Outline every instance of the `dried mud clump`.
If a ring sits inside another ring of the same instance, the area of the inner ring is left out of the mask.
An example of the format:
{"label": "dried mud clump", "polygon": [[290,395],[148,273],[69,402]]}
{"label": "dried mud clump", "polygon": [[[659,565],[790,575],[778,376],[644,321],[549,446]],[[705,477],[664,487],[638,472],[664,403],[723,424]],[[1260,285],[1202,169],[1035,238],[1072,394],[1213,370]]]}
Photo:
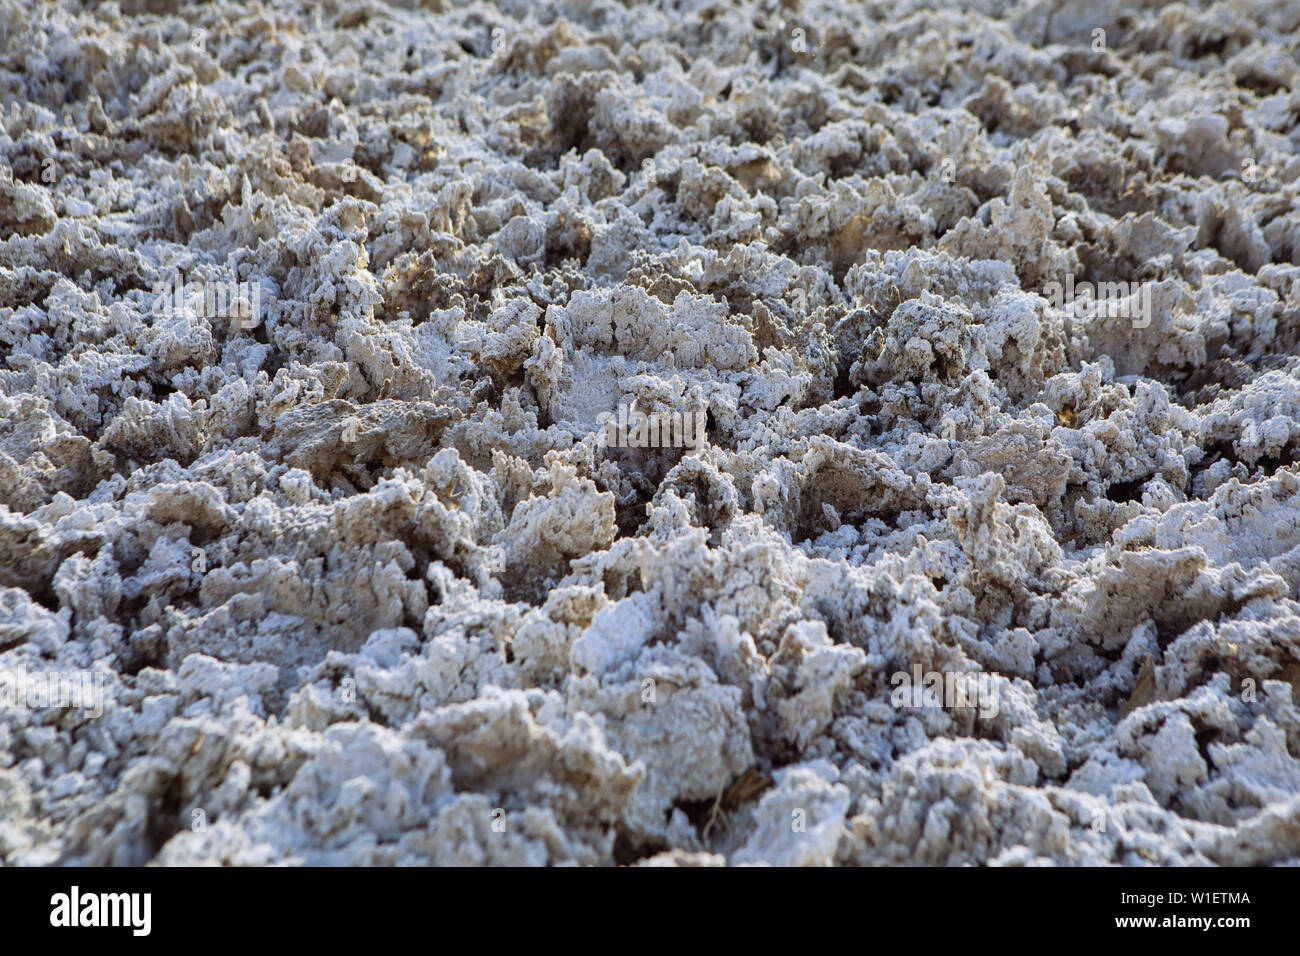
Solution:
{"label": "dried mud clump", "polygon": [[[1040,0],[952,4],[745,1],[490,3],[0,3],[0,864],[172,864],[1244,864],[1300,864],[1300,7],[1286,0],[1174,4]],[[604,440],[626,421],[704,421],[700,444]],[[898,693],[914,673],[938,675],[942,700]],[[949,702],[955,678],[969,679],[977,697]]]}

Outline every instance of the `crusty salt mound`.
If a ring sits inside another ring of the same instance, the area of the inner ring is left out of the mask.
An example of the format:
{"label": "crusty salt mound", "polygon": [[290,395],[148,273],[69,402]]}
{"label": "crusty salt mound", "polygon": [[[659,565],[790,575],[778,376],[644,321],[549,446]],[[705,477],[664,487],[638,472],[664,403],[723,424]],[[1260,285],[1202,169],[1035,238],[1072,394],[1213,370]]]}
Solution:
{"label": "crusty salt mound", "polygon": [[1036,0],[967,3],[689,0],[632,6],[607,0],[209,5],[0,2],[0,863],[165,864],[1243,864],[1300,863],[1300,13],[1293,0],[1179,3]]}

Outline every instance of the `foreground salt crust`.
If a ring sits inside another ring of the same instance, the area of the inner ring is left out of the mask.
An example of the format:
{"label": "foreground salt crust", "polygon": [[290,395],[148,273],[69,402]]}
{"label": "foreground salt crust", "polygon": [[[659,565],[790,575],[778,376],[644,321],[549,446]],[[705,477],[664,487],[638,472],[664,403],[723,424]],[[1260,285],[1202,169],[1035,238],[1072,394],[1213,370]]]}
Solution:
{"label": "foreground salt crust", "polygon": [[[1300,126],[1300,10],[1286,1],[1168,7],[1048,0],[929,12],[907,3],[685,3],[671,10],[603,2],[383,5],[130,4],[77,13],[0,0],[0,398],[0,691],[30,672],[89,674],[102,702],[12,700],[0,710],[0,863],[833,864],[1300,863]],[[604,447],[601,418],[631,403],[647,415],[706,416],[703,448]],[[985,675],[995,707],[896,706],[890,676],[913,671]],[[256,290],[256,316],[157,308],[153,291],[175,278]],[[1068,279],[1140,286],[1147,316],[1052,303]]]}

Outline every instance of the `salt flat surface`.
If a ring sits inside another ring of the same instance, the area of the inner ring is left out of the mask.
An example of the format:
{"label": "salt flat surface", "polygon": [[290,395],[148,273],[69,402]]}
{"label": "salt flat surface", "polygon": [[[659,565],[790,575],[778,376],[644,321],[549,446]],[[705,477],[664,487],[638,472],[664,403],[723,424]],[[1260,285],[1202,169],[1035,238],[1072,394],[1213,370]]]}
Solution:
{"label": "salt flat surface", "polygon": [[1300,856],[1300,7],[1288,0],[1166,6],[1123,2],[662,2],[346,4],[0,3],[0,863],[1297,864]]}

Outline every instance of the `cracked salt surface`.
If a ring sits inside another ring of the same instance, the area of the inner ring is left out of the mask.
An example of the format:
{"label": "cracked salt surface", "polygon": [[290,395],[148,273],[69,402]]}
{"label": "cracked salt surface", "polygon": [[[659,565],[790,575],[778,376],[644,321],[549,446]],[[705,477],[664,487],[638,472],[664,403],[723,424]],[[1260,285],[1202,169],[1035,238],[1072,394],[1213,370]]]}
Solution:
{"label": "cracked salt surface", "polygon": [[[434,3],[419,11],[366,3],[35,5],[0,0],[0,777],[0,864],[616,864],[1300,864],[1300,7],[1286,0],[1184,5],[997,0],[934,10],[899,2]],[[700,445],[672,429],[700,420]]]}

